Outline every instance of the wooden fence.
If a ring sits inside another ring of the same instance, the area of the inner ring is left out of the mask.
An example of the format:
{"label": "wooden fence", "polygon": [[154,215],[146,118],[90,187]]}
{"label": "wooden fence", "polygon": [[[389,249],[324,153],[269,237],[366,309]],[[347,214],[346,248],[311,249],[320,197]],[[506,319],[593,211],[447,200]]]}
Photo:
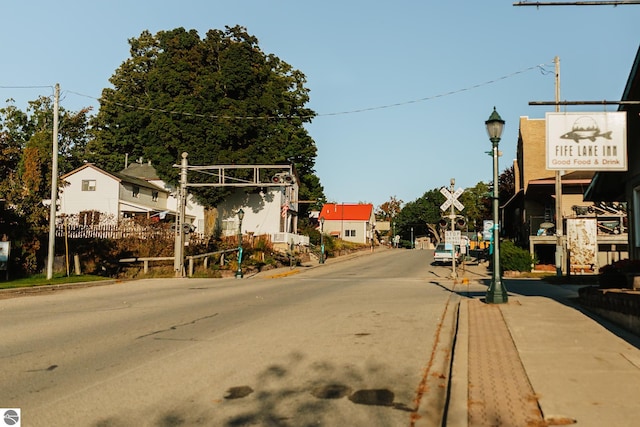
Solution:
{"label": "wooden fence", "polygon": [[56,237],[66,237],[72,239],[88,239],[92,238],[103,239],[121,239],[131,237],[143,239],[168,239],[174,237],[174,231],[168,228],[158,227],[152,227],[111,225],[74,225],[70,226],[58,225],[56,228]]}

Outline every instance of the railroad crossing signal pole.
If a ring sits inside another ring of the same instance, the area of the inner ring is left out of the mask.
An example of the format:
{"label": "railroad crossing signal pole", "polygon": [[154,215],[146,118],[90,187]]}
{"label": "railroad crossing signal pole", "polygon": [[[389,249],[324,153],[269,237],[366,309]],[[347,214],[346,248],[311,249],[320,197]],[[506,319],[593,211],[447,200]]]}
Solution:
{"label": "railroad crossing signal pole", "polygon": [[461,211],[464,209],[464,205],[457,200],[459,196],[463,193],[462,189],[455,190],[455,179],[451,177],[450,184],[450,190],[448,190],[443,186],[440,191],[446,198],[445,202],[441,206],[441,210],[445,211],[450,207],[450,215],[449,213],[451,232],[448,240],[446,236],[449,233],[445,233],[445,243],[450,243],[452,246],[452,271],[451,276],[453,279],[457,279],[456,267],[455,246],[461,244],[460,239],[460,232],[456,233],[455,226],[455,221],[457,217],[455,212],[455,208]]}

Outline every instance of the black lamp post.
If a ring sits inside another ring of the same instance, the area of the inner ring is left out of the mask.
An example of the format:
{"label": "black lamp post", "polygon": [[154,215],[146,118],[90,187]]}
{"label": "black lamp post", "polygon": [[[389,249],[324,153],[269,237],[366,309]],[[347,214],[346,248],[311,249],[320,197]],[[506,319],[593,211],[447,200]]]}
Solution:
{"label": "black lamp post", "polygon": [[493,264],[492,279],[486,295],[486,303],[506,303],[508,299],[507,291],[501,279],[499,248],[499,202],[498,179],[498,148],[505,122],[499,115],[495,108],[489,118],[485,123],[489,138],[492,144],[493,170],[493,194],[492,198],[493,218]]}
{"label": "black lamp post", "polygon": [[243,250],[242,245],[242,223],[244,216],[244,212],[241,208],[237,214],[239,219],[238,236],[238,266],[235,275],[236,278],[243,278],[243,274],[241,266]]}
{"label": "black lamp post", "polygon": [[323,234],[324,236],[323,229],[325,219],[324,217],[320,217],[320,234],[321,234],[320,238],[321,246],[320,259],[319,261],[321,265],[325,262],[324,255],[324,239]]}

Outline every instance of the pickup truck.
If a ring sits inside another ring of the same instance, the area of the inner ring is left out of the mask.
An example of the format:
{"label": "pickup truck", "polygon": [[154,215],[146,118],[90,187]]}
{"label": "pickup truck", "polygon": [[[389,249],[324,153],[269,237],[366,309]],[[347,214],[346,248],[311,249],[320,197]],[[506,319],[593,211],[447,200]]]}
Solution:
{"label": "pickup truck", "polygon": [[[446,249],[444,243],[441,243],[436,246],[434,253],[434,264],[452,264],[452,251],[448,248]],[[462,255],[460,249],[460,245],[455,245],[456,262],[458,263],[462,261]]]}

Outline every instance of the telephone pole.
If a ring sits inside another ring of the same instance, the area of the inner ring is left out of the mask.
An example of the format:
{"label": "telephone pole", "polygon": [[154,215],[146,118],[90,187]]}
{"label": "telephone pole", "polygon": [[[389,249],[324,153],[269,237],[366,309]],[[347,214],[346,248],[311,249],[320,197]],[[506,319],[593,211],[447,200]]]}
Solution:
{"label": "telephone pole", "polygon": [[60,87],[58,83],[55,85],[54,106],[53,117],[52,158],[51,181],[51,199],[49,225],[48,257],[47,262],[47,280],[51,279],[53,275],[53,268],[55,253],[55,238],[57,198],[58,153],[58,124]]}
{"label": "telephone pole", "polygon": [[[555,170],[555,186],[556,200],[555,213],[556,219],[555,223],[556,227],[556,251],[555,255],[556,275],[558,276],[562,276],[562,268],[565,257],[565,253],[563,241],[563,224],[562,201],[562,177],[563,171],[559,170]],[[554,57],[555,69],[555,113],[559,112],[560,108],[559,104],[560,100],[560,60],[558,56]]]}

